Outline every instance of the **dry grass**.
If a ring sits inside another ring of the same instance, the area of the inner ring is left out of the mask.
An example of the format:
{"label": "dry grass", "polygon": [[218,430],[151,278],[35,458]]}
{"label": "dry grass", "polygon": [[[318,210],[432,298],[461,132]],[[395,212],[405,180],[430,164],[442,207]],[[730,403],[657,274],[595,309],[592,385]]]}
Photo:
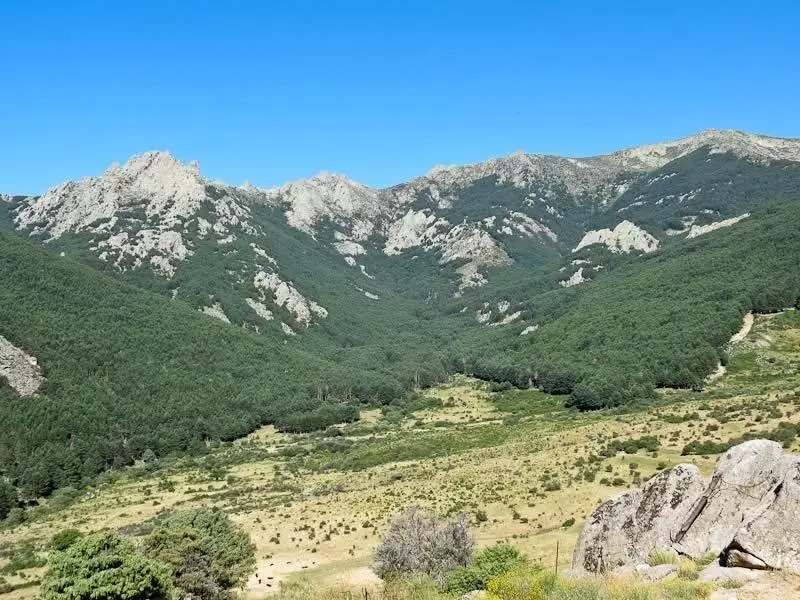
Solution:
{"label": "dry grass", "polygon": [[[366,411],[361,423],[343,426],[340,438],[280,434],[268,427],[211,453],[223,468],[223,477],[215,481],[201,463],[179,462],[168,465],[163,473],[104,484],[67,508],[2,534],[11,543],[30,539],[43,548],[55,532],[71,526],[88,532],[106,528],[133,528],[164,510],[216,505],[230,511],[234,520],[250,533],[257,547],[258,572],[247,585],[250,598],[277,591],[279,582],[296,581],[299,576],[315,585],[342,585],[364,576],[379,538],[395,515],[412,505],[443,514],[465,511],[471,518],[479,547],[507,540],[530,555],[533,561],[552,568],[557,543],[560,549],[559,566],[568,567],[576,538],[584,521],[598,503],[679,462],[692,462],[709,475],[717,457],[680,456],[683,445],[696,438],[723,441],[747,432],[767,430],[781,421],[799,421],[800,327],[784,328],[780,318],[758,318],[748,341],[734,349],[728,373],[703,392],[669,391],[663,407],[613,414],[572,415],[558,408],[558,403],[541,394],[523,392],[532,404],[541,403],[541,410],[517,415],[497,410],[494,397],[474,382],[462,379],[432,391],[445,405],[442,409],[420,411],[398,426],[386,422],[377,411]],[[662,445],[655,454],[619,455],[591,462],[611,440],[634,438],[656,434]],[[385,457],[365,468],[347,469],[347,462],[365,458]],[[320,445],[342,443],[342,438],[352,444],[334,453],[322,453]],[[409,459],[397,460],[409,447],[430,449]],[[286,451],[307,448],[310,457],[291,457]],[[36,588],[23,591],[17,597],[31,597]],[[587,470],[596,471],[593,482],[585,478]],[[478,512],[486,513],[487,521],[477,523]],[[697,419],[680,420],[697,412]],[[573,526],[561,526],[573,518]]]}

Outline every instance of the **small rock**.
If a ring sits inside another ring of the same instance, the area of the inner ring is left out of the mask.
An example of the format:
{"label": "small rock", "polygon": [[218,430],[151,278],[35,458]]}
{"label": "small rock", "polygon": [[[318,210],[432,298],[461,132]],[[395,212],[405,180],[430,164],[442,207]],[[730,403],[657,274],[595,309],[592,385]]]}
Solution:
{"label": "small rock", "polygon": [[609,577],[613,579],[625,579],[634,577],[636,575],[636,571],[634,567],[625,565],[626,566],[619,566],[614,569],[610,572]]}
{"label": "small rock", "polygon": [[729,549],[725,554],[725,566],[736,568],[736,567],[749,569],[764,570],[770,568],[764,561],[753,555],[747,552],[736,549]]}
{"label": "small rock", "polygon": [[677,576],[678,565],[670,564],[664,564],[653,566],[646,564],[640,564],[635,567],[635,571],[640,578],[650,581],[657,581],[676,578]]}
{"label": "small rock", "polygon": [[713,564],[708,566],[700,572],[698,579],[703,582],[720,582],[731,581],[743,584],[756,579],[761,575],[761,571],[738,567],[724,567],[717,564]]}
{"label": "small rock", "polygon": [[485,590],[473,590],[462,595],[459,600],[483,600],[486,598],[486,594]]}

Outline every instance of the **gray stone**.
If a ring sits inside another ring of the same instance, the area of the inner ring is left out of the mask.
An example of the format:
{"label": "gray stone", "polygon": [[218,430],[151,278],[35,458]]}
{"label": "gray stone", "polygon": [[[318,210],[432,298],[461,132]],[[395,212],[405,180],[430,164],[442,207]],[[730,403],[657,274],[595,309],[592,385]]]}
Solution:
{"label": "gray stone", "polygon": [[760,506],[749,515],[745,523],[737,532],[733,540],[731,553],[737,551],[746,553],[763,564],[764,568],[800,570],[800,520],[797,515],[800,510],[800,462],[794,457],[785,457],[789,466],[783,478]]}
{"label": "gray stone", "polygon": [[728,548],[723,555],[723,562],[726,567],[751,569],[760,570],[765,570],[770,568],[765,562],[754,555],[736,548]]}
{"label": "gray stone", "polygon": [[613,579],[628,579],[632,578],[636,575],[636,571],[634,567],[629,565],[623,565],[615,568],[608,573],[608,576]]}
{"label": "gray stone", "polygon": [[747,514],[760,505],[773,491],[783,478],[782,468],[789,467],[783,459],[781,444],[766,440],[752,440],[731,448],[720,459],[712,476],[711,482],[705,492],[688,513],[685,521],[674,541],[673,547],[679,552],[696,559],[708,552],[722,553],[729,545],[740,528]]}
{"label": "gray stone", "polygon": [[720,563],[727,567],[745,567],[749,569],[790,569],[800,572],[800,472],[800,457],[783,455],[780,444],[766,440],[753,440],[731,448],[719,460],[710,482],[706,487],[697,468],[691,465],[680,465],[651,479],[641,489],[620,495],[600,505],[586,522],[576,545],[573,557],[573,567],[577,572],[606,573],[636,565],[641,578],[658,575],[644,564],[652,550],[671,550],[698,560],[709,551],[720,556]]}
{"label": "gray stone", "polygon": [[647,482],[640,490],[624,493],[600,505],[588,519],[577,542],[573,556],[573,567],[594,573],[610,571],[619,566],[646,562],[651,550],[669,547],[674,536],[683,522],[685,515],[703,493],[705,483],[697,467],[693,465],[679,465],[669,471],[661,473]]}
{"label": "gray stone", "polygon": [[757,579],[761,573],[752,569],[733,567],[723,567],[716,563],[708,566],[700,572],[698,579],[703,582],[723,582],[730,581],[742,584]]}
{"label": "gray stone", "polygon": [[652,550],[669,548],[685,520],[685,516],[701,497],[706,487],[706,482],[696,465],[680,464],[670,470],[660,473],[648,481],[642,488],[642,497],[634,515],[635,527],[632,532],[632,543],[635,549],[631,554],[642,562],[646,562]]}
{"label": "gray stone", "polygon": [[672,579],[677,577],[678,566],[674,564],[664,564],[653,566],[646,564],[640,564],[635,567],[636,574],[642,579],[649,581],[656,581]]}
{"label": "gray stone", "polygon": [[642,497],[642,492],[638,490],[621,494],[599,505],[587,520],[577,542],[573,555],[573,568],[578,571],[583,570],[594,573],[612,571],[617,567],[631,564],[631,558],[628,553],[630,542],[625,525],[630,521]]}

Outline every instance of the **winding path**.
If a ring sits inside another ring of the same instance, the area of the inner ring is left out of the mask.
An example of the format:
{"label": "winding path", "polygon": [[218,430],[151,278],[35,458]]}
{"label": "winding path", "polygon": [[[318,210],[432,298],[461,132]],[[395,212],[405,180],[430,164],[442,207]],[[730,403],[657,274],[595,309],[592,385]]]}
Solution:
{"label": "winding path", "polygon": [[[731,337],[728,343],[730,345],[734,345],[743,342],[749,334],[754,324],[755,317],[753,312],[749,311],[744,316],[742,326],[738,332]],[[719,363],[716,370],[707,377],[706,382],[712,382],[724,375],[726,372],[726,367],[720,363]]]}

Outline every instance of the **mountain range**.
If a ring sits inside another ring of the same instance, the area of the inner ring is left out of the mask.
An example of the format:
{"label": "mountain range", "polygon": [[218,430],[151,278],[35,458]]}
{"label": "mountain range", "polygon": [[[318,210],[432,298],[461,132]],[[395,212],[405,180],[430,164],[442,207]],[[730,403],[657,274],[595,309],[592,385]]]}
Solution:
{"label": "mountain range", "polygon": [[[4,292],[0,334],[18,364],[35,362],[42,381],[34,406],[8,385],[0,384],[9,419],[0,432],[0,470],[38,493],[135,458],[147,447],[161,453],[199,447],[207,440],[232,438],[283,416],[285,429],[321,427],[353,414],[346,408],[365,403],[405,405],[409,391],[462,371],[503,385],[532,386],[565,395],[576,407],[594,409],[647,399],[658,386],[698,387],[725,357],[724,346],[747,310],[771,310],[797,303],[800,293],[800,140],[714,130],[681,139],[583,159],[520,153],[471,165],[438,167],[405,183],[380,190],[328,173],[267,190],[205,179],[196,163],[184,163],[165,152],[149,152],[99,174],[59,185],[38,196],[0,196],[4,281],[15,280]],[[113,435],[79,417],[76,398],[94,390],[83,404],[91,414],[116,402],[129,403],[116,417]],[[59,464],[48,474],[26,475],[33,467],[25,452],[46,441],[53,456],[39,462]],[[27,431],[33,410],[57,412],[71,402],[49,431]],[[184,433],[164,442],[148,430],[157,415],[164,428],[180,424]],[[56,457],[63,448],[76,448],[76,431],[86,431],[73,466]],[[120,354],[147,384],[134,384],[124,366],[108,358]],[[89,439],[109,442],[101,458],[89,448]],[[118,327],[120,339],[103,339],[97,328]],[[0,373],[11,382],[11,370],[0,354]],[[270,383],[269,400],[252,391]],[[229,370],[237,371],[236,381],[224,381]],[[201,380],[217,381],[202,392]],[[226,343],[210,350],[216,336]],[[180,397],[197,394],[182,407]]]}

